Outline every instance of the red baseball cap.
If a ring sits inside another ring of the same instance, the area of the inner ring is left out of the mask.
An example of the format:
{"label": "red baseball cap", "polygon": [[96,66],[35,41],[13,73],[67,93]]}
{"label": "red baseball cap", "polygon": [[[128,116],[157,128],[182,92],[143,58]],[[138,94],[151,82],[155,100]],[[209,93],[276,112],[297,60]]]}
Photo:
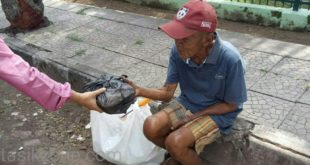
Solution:
{"label": "red baseball cap", "polygon": [[193,34],[198,31],[209,32],[215,32],[216,27],[217,23],[217,16],[215,11],[213,7],[208,3],[204,0],[189,0],[188,2],[184,4],[182,8],[180,8],[176,16],[175,16],[173,20],[168,23],[164,24],[159,27],[162,30],[169,36],[174,39],[180,39],[185,38]]}

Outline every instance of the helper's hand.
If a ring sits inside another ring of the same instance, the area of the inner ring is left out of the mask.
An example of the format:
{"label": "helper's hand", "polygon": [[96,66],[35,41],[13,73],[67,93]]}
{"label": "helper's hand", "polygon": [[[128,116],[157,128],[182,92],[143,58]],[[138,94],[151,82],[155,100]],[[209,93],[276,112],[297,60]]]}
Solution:
{"label": "helper's hand", "polygon": [[96,101],[96,96],[101,94],[102,93],[106,91],[106,88],[101,88],[99,89],[94,91],[81,93],[77,92],[72,90],[72,94],[70,99],[74,102],[80,105],[85,107],[90,110],[95,110],[99,112],[100,112],[104,111],[98,107]]}

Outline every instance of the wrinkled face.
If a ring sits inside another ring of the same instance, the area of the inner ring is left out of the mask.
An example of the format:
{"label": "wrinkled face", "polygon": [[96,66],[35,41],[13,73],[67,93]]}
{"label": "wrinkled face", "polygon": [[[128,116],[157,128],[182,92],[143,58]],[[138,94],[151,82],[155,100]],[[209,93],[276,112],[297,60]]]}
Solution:
{"label": "wrinkled face", "polygon": [[188,58],[191,58],[195,56],[204,49],[203,36],[198,32],[197,32],[192,35],[186,38],[180,39],[176,39],[175,42],[177,48],[179,53],[180,57],[184,60]]}

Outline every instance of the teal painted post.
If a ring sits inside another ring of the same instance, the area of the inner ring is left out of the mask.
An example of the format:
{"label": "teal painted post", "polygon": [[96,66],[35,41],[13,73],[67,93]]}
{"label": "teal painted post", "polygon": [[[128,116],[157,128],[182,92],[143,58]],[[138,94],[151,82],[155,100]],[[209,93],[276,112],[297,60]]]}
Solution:
{"label": "teal painted post", "polygon": [[301,1],[302,0],[294,0],[293,7],[293,11],[298,11]]}

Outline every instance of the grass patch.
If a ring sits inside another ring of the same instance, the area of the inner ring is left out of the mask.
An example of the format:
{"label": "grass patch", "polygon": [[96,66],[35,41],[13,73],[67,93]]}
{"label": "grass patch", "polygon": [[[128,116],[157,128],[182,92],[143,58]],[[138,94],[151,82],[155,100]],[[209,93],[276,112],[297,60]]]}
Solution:
{"label": "grass patch", "polygon": [[88,7],[86,8],[81,9],[75,13],[81,15],[86,15],[85,11],[93,7]]}
{"label": "grass patch", "polygon": [[87,50],[85,49],[81,49],[75,52],[75,56],[80,56],[85,55],[85,54]]}
{"label": "grass patch", "polygon": [[143,45],[144,43],[144,41],[142,40],[136,40],[135,45]]}
{"label": "grass patch", "polygon": [[265,73],[268,73],[268,70],[264,69],[261,69],[259,70]]}
{"label": "grass patch", "polygon": [[78,35],[72,34],[68,34],[70,35],[66,36],[66,38],[70,39],[70,40],[78,42],[82,42],[83,41]]}

